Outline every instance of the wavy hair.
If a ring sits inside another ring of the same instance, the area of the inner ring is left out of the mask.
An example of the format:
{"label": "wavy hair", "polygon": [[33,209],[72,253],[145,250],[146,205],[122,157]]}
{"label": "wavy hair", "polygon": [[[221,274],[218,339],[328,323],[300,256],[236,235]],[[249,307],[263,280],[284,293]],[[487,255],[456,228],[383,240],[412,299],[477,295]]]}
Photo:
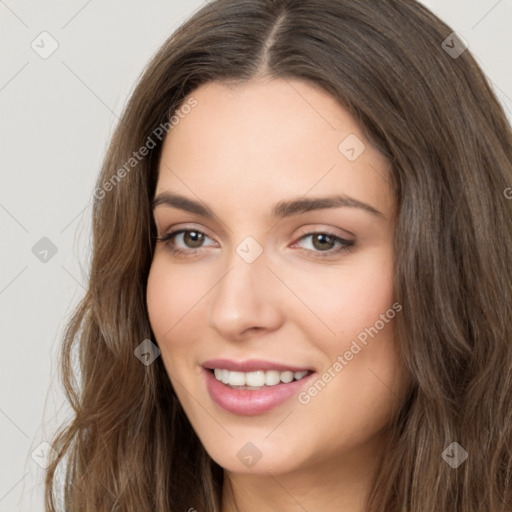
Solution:
{"label": "wavy hair", "polygon": [[[446,50],[455,46],[451,28],[414,0],[215,0],[202,7],[169,37],[144,70],[127,104],[109,146],[94,193],[92,256],[88,290],[68,323],[62,346],[60,376],[74,416],[56,432],[52,444],[58,454],[47,470],[45,501],[47,512],[57,511],[59,502],[71,512],[144,511],[220,510],[223,470],[208,455],[191,426],[175,394],[160,357],[147,367],[134,356],[134,350],[145,338],[154,339],[146,306],[146,287],[156,234],[151,208],[163,138],[154,136],[197,86],[214,80],[240,84],[258,77],[305,80],[322,88],[346,107],[371,142],[390,160],[398,211],[395,244],[395,290],[404,313],[395,319],[400,358],[411,377],[410,391],[390,427],[389,442],[372,491],[369,509],[378,512],[462,511],[510,512],[512,508],[512,160],[512,128],[488,81],[468,49],[458,56]],[[456,470],[441,458],[444,449],[456,440],[469,456]],[[143,158],[131,161],[150,140],[154,142]],[[62,490],[57,484],[59,470],[63,473]]]}

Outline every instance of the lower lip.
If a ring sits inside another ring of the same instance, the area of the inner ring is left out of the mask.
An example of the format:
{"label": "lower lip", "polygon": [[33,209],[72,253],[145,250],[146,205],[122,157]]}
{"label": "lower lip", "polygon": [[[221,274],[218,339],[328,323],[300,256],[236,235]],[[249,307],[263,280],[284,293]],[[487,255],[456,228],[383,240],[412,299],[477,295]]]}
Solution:
{"label": "lower lip", "polygon": [[260,414],[273,409],[281,404],[300,391],[311,379],[315,374],[315,372],[297,381],[293,381],[289,383],[282,383],[272,386],[264,387],[260,390],[248,390],[232,388],[216,379],[212,372],[203,368],[205,374],[207,389],[212,399],[221,407],[227,411],[236,414],[250,416]]}

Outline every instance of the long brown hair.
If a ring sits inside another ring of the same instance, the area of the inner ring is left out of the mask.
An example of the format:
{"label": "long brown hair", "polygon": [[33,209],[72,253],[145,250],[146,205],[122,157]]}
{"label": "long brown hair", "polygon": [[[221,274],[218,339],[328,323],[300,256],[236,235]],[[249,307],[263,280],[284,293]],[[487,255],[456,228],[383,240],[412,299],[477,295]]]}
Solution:
{"label": "long brown hair", "polygon": [[[168,115],[178,109],[197,86],[213,80],[241,83],[259,76],[305,80],[322,88],[349,110],[371,142],[391,160],[398,211],[395,246],[395,294],[404,311],[396,320],[397,345],[413,384],[390,429],[389,445],[371,497],[372,512],[480,511],[512,511],[512,199],[512,133],[505,114],[469,50],[455,55],[449,48],[461,48],[451,29],[418,2],[410,0],[215,0],[201,8],[168,39],[149,64],[132,95],[112,139],[94,195],[92,260],[88,290],[68,325],[62,349],[62,380],[75,417],[57,432],[52,444],[59,454],[46,473],[46,510],[57,510],[55,497],[60,491],[64,508],[71,512],[220,510],[223,471],[207,454],[182,410],[159,357],[147,367],[133,353],[144,339],[154,339],[148,319],[145,293],[156,233],[151,210],[163,137],[157,127],[169,127]],[[443,450],[456,441],[469,455],[456,469],[442,459]],[[134,162],[129,159],[152,139],[148,154]],[[63,490],[56,484],[60,468],[64,479]]]}

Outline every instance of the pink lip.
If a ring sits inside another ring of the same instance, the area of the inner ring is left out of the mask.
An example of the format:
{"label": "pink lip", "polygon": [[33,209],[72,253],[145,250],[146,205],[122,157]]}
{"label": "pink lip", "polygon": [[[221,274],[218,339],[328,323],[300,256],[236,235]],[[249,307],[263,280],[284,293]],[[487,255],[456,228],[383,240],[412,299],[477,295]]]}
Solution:
{"label": "pink lip", "polygon": [[220,358],[205,361],[202,366],[208,369],[224,369],[232,371],[249,372],[259,370],[264,370],[290,371],[297,372],[309,370],[312,371],[316,371],[312,368],[309,368],[285,365],[280,363],[270,361],[254,359],[239,362]]}
{"label": "pink lip", "polygon": [[[232,388],[216,379],[214,375],[210,370],[203,368],[203,372],[205,376],[207,388],[211,398],[221,407],[225,410],[232,413],[241,415],[252,416],[266,412],[278,406],[300,391],[311,379],[316,373],[312,373],[297,381],[293,381],[289,383],[281,383],[274,386],[264,387],[260,390],[248,390]],[[221,365],[214,367],[218,368],[231,369]],[[271,369],[277,369],[274,365]],[[259,366],[258,369],[265,369]]]}

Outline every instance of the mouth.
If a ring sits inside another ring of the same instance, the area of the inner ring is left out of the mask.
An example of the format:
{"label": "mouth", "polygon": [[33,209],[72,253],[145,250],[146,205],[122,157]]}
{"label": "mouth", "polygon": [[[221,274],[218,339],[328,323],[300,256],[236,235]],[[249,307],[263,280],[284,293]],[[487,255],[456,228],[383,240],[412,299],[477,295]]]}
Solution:
{"label": "mouth", "polygon": [[[238,415],[251,416],[267,412],[277,407],[299,393],[304,387],[308,385],[316,374],[315,370],[298,368],[288,369],[252,369],[252,371],[242,371],[225,368],[223,364],[210,368],[203,366],[202,368],[207,390],[212,400],[225,411]],[[234,364],[229,365],[232,369]]]}

